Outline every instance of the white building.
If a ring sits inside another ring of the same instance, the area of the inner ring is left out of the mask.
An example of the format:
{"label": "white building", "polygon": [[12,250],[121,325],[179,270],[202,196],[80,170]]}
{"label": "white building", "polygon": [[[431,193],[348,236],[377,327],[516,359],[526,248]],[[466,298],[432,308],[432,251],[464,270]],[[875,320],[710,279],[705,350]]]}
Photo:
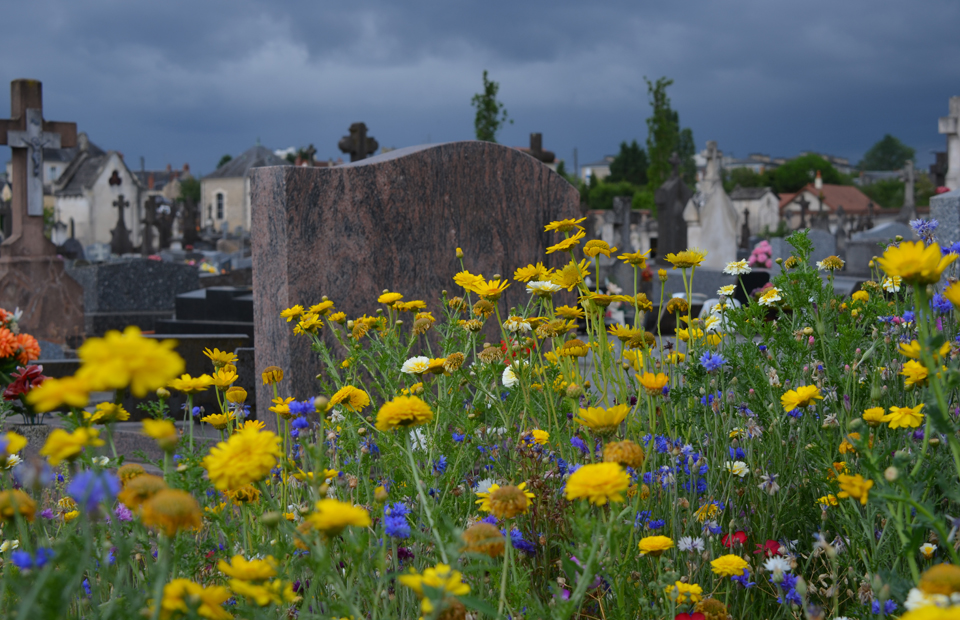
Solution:
{"label": "white building", "polygon": [[738,231],[744,222],[744,212],[748,214],[747,221],[751,235],[755,235],[767,231],[772,232],[778,227],[780,216],[779,208],[780,200],[769,187],[747,188],[742,188],[738,186],[730,194],[731,201],[738,214]]}
{"label": "white building", "polygon": [[72,235],[85,247],[97,243],[111,243],[111,232],[118,222],[118,209],[114,204],[121,195],[128,205],[123,209],[124,220],[133,244],[138,246],[141,234],[141,210],[139,206],[142,190],[140,183],[127,167],[121,154],[115,151],[104,151],[91,142],[85,133],[79,133],[77,152],[53,185],[55,227],[51,240],[59,245]]}
{"label": "white building", "polygon": [[204,225],[209,225],[220,231],[225,223],[231,231],[240,227],[249,232],[251,223],[250,181],[248,176],[252,168],[271,166],[290,166],[290,162],[279,157],[266,147],[257,145],[221,166],[217,170],[201,179],[201,219]]}
{"label": "white building", "polygon": [[610,175],[610,165],[614,160],[616,156],[608,155],[601,160],[580,166],[580,178],[586,183],[590,182],[591,177],[595,177],[599,181],[601,181]]}

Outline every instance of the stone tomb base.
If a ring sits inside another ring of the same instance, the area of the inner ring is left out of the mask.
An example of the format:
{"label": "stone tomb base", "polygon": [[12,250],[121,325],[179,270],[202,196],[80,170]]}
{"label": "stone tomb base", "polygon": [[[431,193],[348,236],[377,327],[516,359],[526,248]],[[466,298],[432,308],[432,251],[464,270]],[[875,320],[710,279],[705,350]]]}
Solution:
{"label": "stone tomb base", "polygon": [[17,308],[24,311],[19,325],[22,331],[42,340],[61,345],[69,343],[74,344],[83,339],[84,331],[83,288],[65,272],[63,261],[55,256],[17,257],[0,257],[0,307],[12,312]]}

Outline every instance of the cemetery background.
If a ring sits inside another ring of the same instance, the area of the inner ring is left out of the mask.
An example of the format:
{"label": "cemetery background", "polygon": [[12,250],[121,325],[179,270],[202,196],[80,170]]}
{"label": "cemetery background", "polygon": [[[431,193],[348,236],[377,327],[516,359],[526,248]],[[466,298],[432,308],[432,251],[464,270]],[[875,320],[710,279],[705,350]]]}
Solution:
{"label": "cemetery background", "polygon": [[[457,266],[455,250],[462,247],[478,271],[510,277],[510,267],[538,261],[552,241],[541,223],[586,217],[587,238],[602,239],[622,253],[646,253],[652,259],[642,275],[612,257],[597,256],[595,278],[608,293],[645,294],[653,303],[651,328],[669,298],[685,290],[676,272],[654,277],[666,254],[700,246],[708,252],[693,287],[693,314],[709,304],[720,287],[740,280],[721,271],[730,261],[750,259],[764,236],[769,243],[768,265],[756,265],[755,275],[781,273],[780,260],[792,254],[783,237],[751,230],[751,223],[778,221],[778,228],[807,231],[812,244],[810,266],[834,254],[846,258],[845,272],[829,276],[838,293],[852,293],[871,276],[871,262],[891,240],[919,238],[909,221],[925,214],[941,222],[935,235],[945,248],[960,239],[960,191],[941,191],[919,206],[915,194],[916,172],[909,160],[905,163],[903,205],[879,209],[852,186],[825,182],[823,171],[796,192],[782,193],[774,207],[768,186],[760,192],[726,191],[723,155],[716,142],[707,142],[694,184],[687,185],[684,159],[671,151],[664,180],[655,190],[613,195],[609,211],[588,208],[599,183],[570,185],[536,133],[527,148],[511,148],[477,141],[412,147],[369,157],[377,149],[364,124],[352,126],[340,145],[352,163],[335,166],[292,165],[259,145],[199,181],[200,202],[175,186],[193,181],[188,167],[158,183],[158,172],[130,172],[119,154],[97,148],[71,124],[44,121],[39,83],[23,80],[11,85],[11,118],[0,129],[14,150],[9,200],[10,227],[0,251],[0,305],[24,306],[23,327],[41,338],[38,360],[48,377],[74,376],[81,364],[72,354],[82,341],[133,324],[155,339],[175,338],[189,374],[202,375],[210,365],[202,350],[215,347],[235,354],[253,416],[277,431],[277,418],[267,414],[273,395],[254,380],[275,365],[288,369],[287,393],[310,393],[322,368],[307,340],[294,336],[278,317],[286,307],[318,301],[325,292],[338,291],[337,308],[359,317],[385,285],[391,290],[416,290],[430,301],[440,298]],[[54,184],[58,217],[70,214],[71,224],[56,220],[44,236],[42,173],[35,174],[46,150],[78,149]],[[118,427],[115,444],[122,454],[163,453],[132,424]],[[951,100],[951,115],[939,122],[951,152],[957,138],[955,101]],[[611,305],[605,316],[609,324],[633,321],[629,307]],[[507,307],[522,304],[526,296],[519,285],[503,297]],[[212,393],[193,397],[193,404],[213,411],[219,406]],[[104,239],[103,213],[93,209],[108,202],[115,218]],[[958,182],[952,154],[946,166],[945,189]],[[198,440],[214,444],[219,434],[196,424]],[[744,301],[770,279],[766,276],[738,292]],[[123,404],[138,417],[142,401],[128,396]],[[186,399],[174,394],[168,405],[175,412]]]}

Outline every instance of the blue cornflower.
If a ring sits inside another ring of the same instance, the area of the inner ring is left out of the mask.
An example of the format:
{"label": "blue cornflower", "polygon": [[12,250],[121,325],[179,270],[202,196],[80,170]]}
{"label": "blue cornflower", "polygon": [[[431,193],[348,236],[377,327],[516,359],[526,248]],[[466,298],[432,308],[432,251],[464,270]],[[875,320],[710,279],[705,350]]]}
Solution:
{"label": "blue cornflower", "polygon": [[120,481],[114,474],[105,471],[97,472],[86,470],[74,476],[67,488],[67,492],[84,510],[89,511],[93,509],[102,502],[111,502],[120,490]]}
{"label": "blue cornflower", "polygon": [[926,243],[930,243],[932,241],[934,233],[940,223],[935,219],[927,220],[918,219],[910,221],[910,225],[921,239]]}
{"label": "blue cornflower", "polygon": [[945,256],[949,254],[960,254],[960,240],[950,245],[942,247],[942,254]]}
{"label": "blue cornflower", "polygon": [[[36,550],[34,564],[37,569],[42,568],[54,555],[53,549],[41,547]],[[110,555],[111,559],[110,563],[112,564],[112,559],[113,553],[112,550]]]}
{"label": "blue cornflower", "polygon": [[434,472],[438,475],[442,475],[446,471],[448,463],[447,464],[447,459],[445,456],[441,455],[438,459],[434,461],[433,468]]}
{"label": "blue cornflower", "polygon": [[395,538],[407,538],[410,534],[410,527],[405,515],[410,513],[409,508],[402,502],[385,505],[384,512],[385,517],[384,519],[385,533],[389,536]]}
{"label": "blue cornflower", "polygon": [[21,570],[26,570],[32,568],[33,564],[33,558],[29,552],[19,550],[11,552],[11,561],[15,566]]}
{"label": "blue cornflower", "polygon": [[907,323],[913,323],[915,320],[915,313],[912,311],[905,311],[902,316],[902,320]]}
{"label": "blue cornflower", "polygon": [[488,524],[496,526],[497,524],[497,520],[495,516],[491,514],[481,519],[480,521]]}
{"label": "blue cornflower", "polygon": [[453,434],[452,432],[452,438],[454,442],[459,443],[463,442],[465,440],[466,436],[465,434],[462,434],[454,432]]}
{"label": "blue cornflower", "polygon": [[292,420],[290,425],[292,429],[300,430],[304,430],[309,428],[309,423],[305,417],[297,416]]}
{"label": "blue cornflower", "polygon": [[91,587],[90,586],[89,581],[86,577],[82,582],[82,586],[84,590],[87,597],[90,598],[92,595]]}
{"label": "blue cornflower", "polygon": [[933,297],[930,301],[930,308],[941,314],[945,314],[952,311],[953,307],[950,301],[947,300],[944,296],[939,293],[935,293]]}
{"label": "blue cornflower", "polygon": [[524,539],[521,531],[517,528],[513,528],[510,533],[513,548],[517,549],[522,552],[530,556],[536,555],[536,546],[532,543]]}
{"label": "blue cornflower", "polygon": [[791,417],[796,418],[798,419],[802,417],[802,411],[798,408],[796,408],[792,410],[787,412],[787,415]]}
{"label": "blue cornflower", "polygon": [[662,528],[666,525],[665,520],[658,519],[656,520],[652,520],[648,521],[647,526],[651,530],[657,530]]}
{"label": "blue cornflower", "polygon": [[565,475],[568,469],[568,465],[566,461],[561,458],[557,458],[556,464],[561,475]]}
{"label": "blue cornflower", "polygon": [[589,449],[586,444],[581,438],[577,436],[573,436],[570,440],[571,444],[575,447],[584,455],[589,454]]}
{"label": "blue cornflower", "polygon": [[760,352],[765,352],[767,349],[766,345],[761,344],[757,346]]}
{"label": "blue cornflower", "polygon": [[735,447],[731,446],[728,450],[731,460],[745,460],[745,453],[741,447]]}
{"label": "blue cornflower", "polygon": [[721,368],[726,361],[721,354],[715,354],[708,351],[703,354],[700,358],[700,364],[707,372],[711,373]]}
{"label": "blue cornflower", "polygon": [[750,575],[748,570],[745,568],[741,576],[732,576],[730,580],[737,582],[746,589],[749,589],[757,584],[754,582],[750,582],[749,579]]}
{"label": "blue cornflower", "polygon": [[651,511],[646,510],[642,510],[637,513],[635,519],[635,527],[639,528],[644,527],[649,520],[651,516]]}

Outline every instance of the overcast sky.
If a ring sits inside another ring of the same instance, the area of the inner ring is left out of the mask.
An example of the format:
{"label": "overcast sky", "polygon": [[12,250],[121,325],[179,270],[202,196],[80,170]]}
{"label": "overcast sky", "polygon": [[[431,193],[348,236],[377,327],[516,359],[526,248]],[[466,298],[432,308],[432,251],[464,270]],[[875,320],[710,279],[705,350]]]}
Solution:
{"label": "overcast sky", "polygon": [[[668,92],[684,126],[692,128],[699,149],[712,138],[726,154],[767,153],[786,157],[811,149],[856,159],[888,131],[917,149],[919,164],[926,166],[945,141],[937,132],[937,118],[946,114],[949,96],[960,95],[960,3],[955,0],[803,0],[705,0],[594,2],[499,0],[473,1],[167,0],[149,3],[126,0],[8,0],[3,3],[0,39],[0,83],[23,77],[43,80],[46,118],[75,122],[102,148],[122,151],[133,169],[144,156],[148,169],[189,162],[195,172],[209,173],[223,154],[237,155],[258,141],[271,148],[315,144],[320,158],[340,156],[336,144],[352,122],[364,121],[383,147],[474,138],[471,96],[480,90],[483,69],[500,83],[500,97],[515,122],[502,131],[499,142],[525,146],[530,132],[543,132],[545,147],[571,163],[576,146],[580,165],[616,152],[622,140],[645,140],[649,108],[644,77],[668,76],[676,81]],[[0,98],[0,117],[7,117],[7,96]],[[7,161],[10,150],[1,147],[0,159]]]}

